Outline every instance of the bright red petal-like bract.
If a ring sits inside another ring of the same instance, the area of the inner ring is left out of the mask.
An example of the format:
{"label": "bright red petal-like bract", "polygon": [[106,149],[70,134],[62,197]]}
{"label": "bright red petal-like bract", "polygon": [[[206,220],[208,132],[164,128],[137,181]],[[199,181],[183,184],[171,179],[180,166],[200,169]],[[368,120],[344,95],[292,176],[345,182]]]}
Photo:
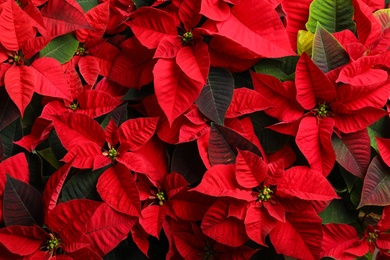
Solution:
{"label": "bright red petal-like bract", "polygon": [[13,66],[7,70],[4,77],[5,85],[7,92],[18,108],[23,118],[24,112],[27,106],[30,102],[32,98],[35,88],[36,81],[36,77],[33,71],[27,66],[21,65],[23,66]]}

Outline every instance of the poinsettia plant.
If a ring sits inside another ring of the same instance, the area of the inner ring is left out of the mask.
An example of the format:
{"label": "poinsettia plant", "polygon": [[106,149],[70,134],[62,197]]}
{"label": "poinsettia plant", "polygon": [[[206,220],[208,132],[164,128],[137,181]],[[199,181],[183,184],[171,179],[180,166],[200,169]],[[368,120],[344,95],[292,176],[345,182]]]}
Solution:
{"label": "poinsettia plant", "polygon": [[388,0],[202,0],[1,0],[0,8],[0,259],[303,259],[390,259],[390,12]]}

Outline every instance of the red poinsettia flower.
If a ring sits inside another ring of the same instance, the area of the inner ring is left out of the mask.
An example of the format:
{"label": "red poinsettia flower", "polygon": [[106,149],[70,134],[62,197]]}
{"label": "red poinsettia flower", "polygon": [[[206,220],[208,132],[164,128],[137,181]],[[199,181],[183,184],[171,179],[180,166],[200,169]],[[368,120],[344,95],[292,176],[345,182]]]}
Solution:
{"label": "red poinsettia flower", "polygon": [[[193,190],[213,196],[235,198],[229,202],[221,199],[207,211],[201,226],[203,232],[217,241],[232,246],[238,246],[246,242],[244,230],[249,238],[261,245],[266,245],[265,238],[268,234],[277,252],[300,258],[315,259],[319,256],[319,248],[316,244],[314,237],[321,237],[320,225],[321,221],[314,209],[315,205],[311,201],[329,202],[337,196],[330,184],[321,173],[302,166],[297,166],[284,171],[284,166],[293,163],[288,157],[280,157],[281,153],[267,165],[262,158],[248,151],[239,151],[235,165],[215,165],[206,172],[200,184]],[[306,219],[306,228],[310,229],[312,233],[311,238],[306,237],[302,224],[303,219],[299,218],[300,211],[311,216],[310,224]],[[226,238],[220,236],[232,228],[236,229],[238,236]],[[294,242],[299,247],[291,247],[291,244],[286,243],[286,239]],[[311,190],[308,182],[315,184],[317,188],[315,191]],[[291,234],[287,235],[284,230],[291,230]],[[298,226],[303,229],[292,231]],[[241,200],[241,203],[233,200]],[[319,209],[323,209],[322,205]]]}
{"label": "red poinsettia flower", "polygon": [[322,248],[322,256],[328,256],[340,259],[354,259],[357,257],[363,256],[369,252],[373,253],[378,250],[382,256],[386,256],[390,247],[390,235],[388,232],[390,229],[390,220],[389,222],[390,207],[386,206],[384,209],[380,221],[374,226],[368,225],[362,237],[360,238],[355,228],[349,225],[343,224],[330,224],[324,225],[324,240]]}
{"label": "red poinsettia flower", "polygon": [[[271,126],[270,128],[279,132],[292,135],[296,137],[296,142],[299,148],[305,156],[312,168],[323,173],[324,175],[328,175],[334,165],[336,158],[332,147],[331,138],[333,131],[337,134],[341,133],[353,133],[365,128],[388,113],[382,109],[387,100],[386,94],[390,88],[389,82],[367,86],[357,85],[344,85],[336,86],[314,63],[304,52],[297,63],[295,84],[296,90],[296,99],[301,106],[308,112],[301,117],[291,122],[284,122]],[[252,73],[256,89],[259,91],[264,88],[269,88],[264,84],[263,75]],[[288,106],[292,113],[294,107]]]}

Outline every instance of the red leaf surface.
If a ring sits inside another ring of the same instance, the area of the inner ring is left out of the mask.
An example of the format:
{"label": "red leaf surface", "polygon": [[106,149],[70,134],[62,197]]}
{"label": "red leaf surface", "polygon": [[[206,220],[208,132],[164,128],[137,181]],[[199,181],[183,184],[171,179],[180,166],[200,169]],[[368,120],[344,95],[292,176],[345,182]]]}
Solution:
{"label": "red leaf surface", "polygon": [[185,46],[179,50],[177,54],[176,59],[177,64],[184,73],[191,79],[201,83],[204,85],[206,82],[209,73],[210,61],[207,44],[203,42],[197,42],[191,46]]}
{"label": "red leaf surface", "polygon": [[87,115],[92,118],[95,118],[108,113],[114,110],[118,106],[122,103],[122,101],[112,96],[108,93],[103,91],[97,90],[84,90],[77,98],[77,102],[78,100],[79,107],[76,111],[78,113]]}
{"label": "red leaf surface", "polygon": [[137,150],[147,143],[151,139],[155,132],[158,122],[158,118],[152,117],[154,118],[144,118],[130,119],[125,122],[119,127],[118,134],[119,142],[122,144],[126,144],[127,149],[133,151]]}
{"label": "red leaf surface", "polygon": [[322,235],[321,218],[312,210],[308,210],[295,213],[286,213],[287,223],[278,222],[277,226],[271,231],[270,236],[271,241],[275,247],[276,252],[282,254],[300,259],[314,260],[320,258],[321,250],[321,244],[317,241],[321,241]]}
{"label": "red leaf surface", "polygon": [[[222,244],[228,245],[234,247],[240,246],[249,240],[248,236],[246,235],[244,223],[240,220],[234,217],[230,217],[228,213],[229,201],[225,200],[219,199],[214,205],[210,207],[203,219],[201,224],[201,228],[204,234],[210,237],[216,241]],[[236,234],[233,236],[230,234]]]}
{"label": "red leaf surface", "polygon": [[390,140],[388,139],[387,139],[376,137],[376,139],[380,155],[384,162],[390,167]]}
{"label": "red leaf surface", "polygon": [[129,170],[122,164],[118,164],[113,167],[108,168],[103,174],[99,177],[97,185],[97,190],[102,198],[105,202],[116,210],[123,213],[127,214],[131,216],[140,216],[141,211],[140,206],[140,202],[138,190],[134,182],[134,178]]}
{"label": "red leaf surface", "polygon": [[320,172],[327,177],[333,167],[336,158],[333,149],[331,141],[332,131],[333,133],[334,122],[332,118],[323,118],[319,119],[315,117],[304,117],[301,121],[296,137],[296,141],[299,148],[305,156],[309,163],[312,169]]}
{"label": "red leaf surface", "polygon": [[105,136],[104,132],[102,128],[96,121],[85,115],[74,113],[67,113],[69,114],[64,114],[53,119],[54,126],[63,146],[69,151],[74,147],[82,145],[85,142],[95,142],[99,147],[103,147],[105,140]]}
{"label": "red leaf surface", "polygon": [[268,108],[265,112],[269,115],[275,117],[284,122],[289,122],[299,118],[303,115],[304,110],[301,106],[296,99],[296,89],[293,84],[286,82],[281,84],[280,80],[272,76],[250,72],[253,82],[255,90],[265,97],[268,100],[272,100],[272,107]]}
{"label": "red leaf surface", "polygon": [[13,226],[5,228],[0,229],[0,243],[6,247],[9,251],[20,256],[25,256],[29,255],[38,250],[44,240],[50,238],[48,233],[38,226],[34,225],[35,226]]}
{"label": "red leaf surface", "polygon": [[102,3],[92,8],[87,12],[85,13],[85,17],[87,21],[94,29],[80,29],[76,31],[76,35],[78,40],[83,43],[86,42],[90,43],[101,39],[106,31],[107,25],[109,21],[109,2],[107,1]]}
{"label": "red leaf surface", "polygon": [[57,205],[59,197],[61,193],[62,188],[67,178],[72,165],[72,163],[71,162],[64,165],[51,175],[46,184],[44,192],[43,197],[45,216]]}
{"label": "red leaf surface", "polygon": [[157,238],[158,238],[162,227],[163,221],[165,220],[166,214],[166,207],[164,206],[156,205],[152,205],[147,207],[142,210],[142,218],[138,219],[140,224],[144,229],[147,233]]}
{"label": "red leaf surface", "polygon": [[266,109],[272,106],[262,95],[257,92],[247,88],[239,88],[234,90],[233,97],[229,107],[226,113],[226,118],[236,118],[243,115],[252,113],[257,111],[261,111]]}
{"label": "red leaf surface", "polygon": [[203,87],[203,83],[195,81],[188,77],[180,68],[173,59],[159,59],[155,66],[153,71],[154,77],[155,91],[159,104],[167,117],[170,124],[171,125],[176,118],[190,107],[200,94]]}
{"label": "red leaf surface", "polygon": [[[131,19],[127,24],[128,24],[139,41],[145,46],[150,49],[158,48],[157,47],[161,39],[166,36],[174,36],[178,34],[174,19],[170,14],[161,10],[149,7],[145,7],[138,10],[132,14]],[[151,16],[154,19],[150,19]]]}
{"label": "red leaf surface", "polygon": [[[258,1],[251,0],[247,1],[241,1],[240,4],[234,6],[231,10],[230,16],[224,21],[215,23],[216,30],[216,34],[232,39],[244,47],[262,57],[279,57],[291,55],[295,55],[289,42],[287,33],[278,15],[272,6],[266,1]],[[248,9],[255,13],[261,13],[264,15],[258,16],[252,16],[248,15]]]}
{"label": "red leaf surface", "polygon": [[342,82],[348,84],[359,86],[378,84],[384,83],[387,79],[387,72],[381,69],[373,68],[375,64],[380,63],[380,58],[377,56],[368,56],[360,58],[356,61],[349,64],[343,67],[336,82]]}
{"label": "red leaf surface", "polygon": [[216,165],[209,169],[205,174],[201,182],[198,186],[193,189],[198,192],[212,196],[220,197],[224,197],[226,196],[248,201],[251,201],[253,198],[250,190],[240,187],[237,182],[235,175],[235,165],[228,164],[230,165]]}
{"label": "red leaf surface", "polygon": [[0,220],[3,220],[3,192],[5,187],[6,181],[6,173],[13,177],[26,183],[28,183],[30,179],[28,164],[24,153],[19,153],[6,159],[0,163]]}
{"label": "red leaf surface", "polygon": [[88,56],[81,57],[78,63],[79,68],[80,72],[84,79],[87,83],[88,84],[92,86],[96,84],[95,83],[100,72],[100,65],[98,59],[90,55],[86,55]]}
{"label": "red leaf surface", "polygon": [[350,248],[355,243],[359,241],[359,237],[354,227],[349,225],[343,224],[327,224],[323,226],[323,235],[322,252],[321,256],[323,257],[328,256],[337,259],[346,259],[350,260],[355,259],[355,257],[344,254],[346,249]]}
{"label": "red leaf surface", "polygon": [[297,89],[297,93],[296,100],[301,104],[303,108],[309,110],[315,107],[319,103],[327,102],[331,102],[336,99],[336,92],[335,88],[329,79],[325,75],[314,63],[306,53],[303,53],[300,58],[297,64],[296,68],[296,72],[295,83]]}
{"label": "red leaf surface", "polygon": [[107,165],[112,161],[107,157],[102,154],[102,149],[99,145],[92,141],[84,142],[83,141],[82,145],[72,147],[68,152],[61,160],[67,163],[72,161],[72,166],[76,168],[82,169],[86,169],[91,168],[95,170],[96,169],[103,167]]}
{"label": "red leaf surface", "polygon": [[30,68],[33,69],[36,76],[35,92],[42,95],[46,96],[62,98],[67,100],[72,101],[71,97],[71,93],[64,72],[60,63],[56,60],[52,58],[43,57],[35,60],[32,64]]}
{"label": "red leaf surface", "polygon": [[0,16],[0,42],[6,49],[14,51],[18,51],[26,42],[26,41],[35,36],[35,31],[31,25],[30,20],[28,16],[18,5],[15,1],[7,1],[1,5],[2,9]]}
{"label": "red leaf surface", "polygon": [[74,31],[78,29],[93,29],[89,24],[82,11],[74,6],[69,2],[65,0],[53,0],[48,2],[41,10],[42,15],[44,24],[49,35],[53,36],[57,36],[65,34]]}
{"label": "red leaf surface", "polygon": [[126,87],[139,89],[144,85],[150,83],[153,79],[153,68],[157,60],[152,59],[154,53],[150,50],[143,46],[141,44],[134,36],[121,44],[122,49],[121,53],[118,54],[113,61],[113,65],[109,75],[109,79],[114,81]]}
{"label": "red leaf surface", "polygon": [[[327,179],[320,172],[312,170],[310,168],[303,166],[296,166],[287,170],[283,176],[283,180],[278,184],[277,189],[278,193],[282,193],[305,200],[322,201],[330,201],[338,197],[334,189]],[[317,188],[313,189],[314,185]]]}
{"label": "red leaf surface", "polygon": [[205,16],[212,20],[217,21],[223,21],[227,19],[229,17],[230,13],[230,9],[229,5],[225,2],[220,0],[203,0],[202,2],[201,0],[201,5],[200,14],[201,14]]}
{"label": "red leaf surface", "polygon": [[239,151],[236,160],[236,178],[239,185],[246,188],[253,188],[257,186],[263,182],[268,175],[268,166],[262,158],[248,151]]}
{"label": "red leaf surface", "polygon": [[91,248],[96,252],[102,257],[114,249],[119,243],[127,238],[130,231],[136,222],[136,218],[130,217],[124,214],[119,213],[114,210],[105,203],[101,203],[94,213],[86,223],[83,229],[83,233],[90,239],[91,243]]}
{"label": "red leaf surface", "polygon": [[35,89],[36,77],[33,71],[29,67],[21,65],[23,66],[13,66],[9,68],[6,72],[4,76],[5,87],[10,97],[15,104],[18,108],[22,117],[24,116],[24,112],[31,100]]}
{"label": "red leaf surface", "polygon": [[354,8],[354,19],[356,23],[358,37],[361,43],[366,46],[370,45],[381,33],[381,27],[379,22],[377,21],[369,7],[361,0],[354,0],[352,1]]}
{"label": "red leaf surface", "polygon": [[363,183],[363,187],[361,195],[361,200],[358,208],[366,205],[370,205],[385,206],[390,205],[390,171],[388,167],[378,158],[380,157],[376,157],[372,160],[368,169]]}
{"label": "red leaf surface", "polygon": [[259,207],[255,205],[251,205],[247,210],[244,223],[245,223],[246,230],[247,234],[252,240],[261,245],[266,245],[265,241],[266,237],[272,230],[277,224],[277,220],[268,213],[264,207]]}
{"label": "red leaf surface", "polygon": [[24,148],[28,151],[31,152],[35,149],[37,145],[48,138],[50,133],[52,129],[52,122],[42,118],[38,117],[34,122],[32,129],[30,134],[23,136],[23,138],[18,141],[14,142],[16,144]]}

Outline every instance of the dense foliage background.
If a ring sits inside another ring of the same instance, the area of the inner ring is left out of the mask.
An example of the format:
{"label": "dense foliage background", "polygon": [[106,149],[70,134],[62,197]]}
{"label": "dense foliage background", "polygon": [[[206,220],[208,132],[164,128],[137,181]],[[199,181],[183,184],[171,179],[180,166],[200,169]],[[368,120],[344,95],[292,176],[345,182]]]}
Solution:
{"label": "dense foliage background", "polygon": [[0,259],[226,259],[390,259],[390,78],[390,13],[387,0],[189,0],[2,0],[0,6],[0,202]]}

